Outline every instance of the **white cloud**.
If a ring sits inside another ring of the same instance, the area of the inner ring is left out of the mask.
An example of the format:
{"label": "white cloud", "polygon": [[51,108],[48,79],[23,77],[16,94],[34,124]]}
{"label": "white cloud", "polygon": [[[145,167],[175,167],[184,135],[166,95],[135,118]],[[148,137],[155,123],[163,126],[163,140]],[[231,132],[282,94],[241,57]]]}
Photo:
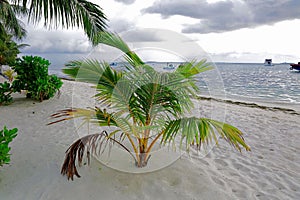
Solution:
{"label": "white cloud", "polygon": [[[292,57],[298,57],[299,60],[300,51],[298,47],[295,42],[298,41],[300,30],[300,20],[295,20],[293,21],[286,21],[278,23],[272,26],[269,25],[258,27],[254,29],[243,29],[225,33],[219,34],[204,34],[202,35],[194,34],[191,35],[199,40],[199,45],[205,50],[211,53],[215,53],[215,54],[234,51],[239,53],[250,52],[257,54],[268,56],[264,54],[285,55],[289,55]],[[258,62],[262,59],[258,58],[252,57],[253,62]],[[290,60],[291,62],[295,62],[298,60]],[[240,59],[244,59],[244,57]]]}

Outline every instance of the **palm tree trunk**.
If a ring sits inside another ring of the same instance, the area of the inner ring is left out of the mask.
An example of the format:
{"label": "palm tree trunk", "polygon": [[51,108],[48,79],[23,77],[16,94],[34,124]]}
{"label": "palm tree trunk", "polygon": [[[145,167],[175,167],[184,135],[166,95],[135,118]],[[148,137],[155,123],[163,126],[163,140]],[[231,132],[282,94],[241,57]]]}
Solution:
{"label": "palm tree trunk", "polygon": [[136,166],[140,168],[145,167],[147,164],[148,160],[146,154],[146,149],[147,145],[148,144],[144,143],[148,141],[144,138],[139,138],[138,141],[139,151],[136,158]]}

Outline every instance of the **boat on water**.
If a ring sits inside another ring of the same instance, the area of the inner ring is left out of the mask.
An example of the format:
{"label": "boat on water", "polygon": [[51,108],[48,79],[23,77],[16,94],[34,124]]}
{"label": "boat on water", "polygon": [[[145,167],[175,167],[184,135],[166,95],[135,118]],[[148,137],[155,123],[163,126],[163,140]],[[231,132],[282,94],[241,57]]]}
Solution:
{"label": "boat on water", "polygon": [[273,66],[272,59],[265,59],[264,66]]}
{"label": "boat on water", "polygon": [[168,64],[167,62],[167,66],[163,67],[163,69],[170,70],[175,69],[175,67],[172,63]]}
{"label": "boat on water", "polygon": [[290,64],[291,68],[290,66],[290,70],[296,69],[294,70],[300,70],[300,62],[297,63],[299,64]]}
{"label": "boat on water", "polygon": [[113,62],[111,63],[110,64],[111,67],[115,67],[119,64],[117,62]]}

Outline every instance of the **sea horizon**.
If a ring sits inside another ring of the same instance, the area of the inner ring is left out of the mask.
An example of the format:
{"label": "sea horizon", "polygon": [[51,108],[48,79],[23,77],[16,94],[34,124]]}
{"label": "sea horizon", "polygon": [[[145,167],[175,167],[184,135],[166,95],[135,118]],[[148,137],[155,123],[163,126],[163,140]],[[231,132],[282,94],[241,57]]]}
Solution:
{"label": "sea horizon", "polygon": [[[243,63],[221,62],[214,62],[215,69],[207,72],[201,73],[199,76],[198,85],[200,89],[200,96],[213,98],[218,100],[244,103],[245,105],[254,103],[260,106],[265,106],[269,108],[277,107],[287,109],[291,109],[300,112],[300,73],[297,71],[291,71],[289,63],[276,63],[272,66],[264,66],[264,63]],[[147,61],[146,63],[151,65],[157,69],[162,69],[167,63],[172,64],[176,67],[183,62],[169,62]],[[68,77],[62,73],[61,68],[55,69],[50,67],[49,72],[64,78],[68,79]],[[123,64],[119,62],[115,68],[117,68]]]}

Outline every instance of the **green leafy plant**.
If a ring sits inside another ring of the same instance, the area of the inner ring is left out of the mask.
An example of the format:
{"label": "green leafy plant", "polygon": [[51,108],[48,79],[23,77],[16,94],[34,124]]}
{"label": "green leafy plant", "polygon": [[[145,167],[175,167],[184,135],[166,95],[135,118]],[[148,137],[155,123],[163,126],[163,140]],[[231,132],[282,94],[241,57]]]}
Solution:
{"label": "green leafy plant", "polygon": [[5,71],[4,70],[3,75],[7,77],[10,82],[12,82],[14,78],[15,74],[15,71],[11,69],[9,69]]}
{"label": "green leafy plant", "polygon": [[72,179],[74,175],[79,176],[76,166],[76,160],[80,166],[85,154],[89,160],[92,153],[101,156],[102,151],[112,146],[107,143],[118,145],[130,154],[134,160],[137,167],[145,167],[150,159],[151,153],[155,144],[170,145],[174,143],[176,139],[180,141],[180,147],[187,151],[193,146],[199,150],[202,143],[210,143],[213,139],[217,142],[217,133],[240,152],[242,147],[249,151],[250,147],[245,143],[240,130],[228,124],[211,119],[187,115],[194,107],[192,99],[196,97],[199,91],[196,85],[196,75],[213,68],[204,60],[187,62],[183,64],[173,72],[159,72],[143,62],[135,52],[131,51],[125,42],[117,35],[107,32],[99,33],[98,42],[117,48],[122,51],[127,62],[125,71],[116,71],[107,63],[93,60],[75,61],[68,63],[68,67],[62,71],[79,81],[94,83],[97,91],[95,98],[100,106],[91,109],[73,108],[59,111],[51,116],[55,120],[51,124],[74,118],[82,118],[83,122],[103,127],[108,127],[106,131],[85,136],[74,142],[67,150],[61,173]]}
{"label": "green leafy plant", "polygon": [[12,91],[11,84],[8,82],[3,82],[5,83],[0,83],[0,106],[3,105],[7,105],[12,103],[13,99],[11,96]]}
{"label": "green leafy plant", "polygon": [[47,84],[45,84],[45,87],[41,90],[42,96],[44,96],[45,100],[46,99],[52,98],[55,95],[58,90],[62,85],[63,84],[61,80],[55,75],[51,75],[47,77]]}
{"label": "green leafy plant", "polygon": [[11,148],[10,149],[9,144],[17,135],[17,133],[18,129],[16,128],[10,130],[6,128],[6,126],[4,126],[4,127],[1,131],[0,129],[0,166],[2,166],[5,164],[9,164],[10,160],[10,156],[9,152]]}
{"label": "green leafy plant", "polygon": [[[2,75],[2,65],[10,65],[15,62],[15,60],[20,52],[19,49],[24,47],[29,45],[25,44],[18,44],[12,39],[12,35],[6,34],[7,33],[2,33],[1,25],[2,21],[0,16],[0,75]],[[1,12],[1,2],[0,4],[0,14]]]}
{"label": "green leafy plant", "polygon": [[22,58],[18,58],[15,63],[13,67],[12,67],[17,74],[16,78],[12,84],[14,92],[21,92],[21,90],[27,90],[27,97],[42,101],[49,98],[53,97],[62,85],[62,81],[58,77],[54,75],[48,75],[48,67],[51,63],[49,61],[43,58],[36,56],[23,56]]}
{"label": "green leafy plant", "polygon": [[0,34],[0,66],[3,65],[9,65],[14,62],[17,56],[20,52],[19,49],[29,45],[23,44],[18,44],[12,39],[12,35],[4,34]]}

